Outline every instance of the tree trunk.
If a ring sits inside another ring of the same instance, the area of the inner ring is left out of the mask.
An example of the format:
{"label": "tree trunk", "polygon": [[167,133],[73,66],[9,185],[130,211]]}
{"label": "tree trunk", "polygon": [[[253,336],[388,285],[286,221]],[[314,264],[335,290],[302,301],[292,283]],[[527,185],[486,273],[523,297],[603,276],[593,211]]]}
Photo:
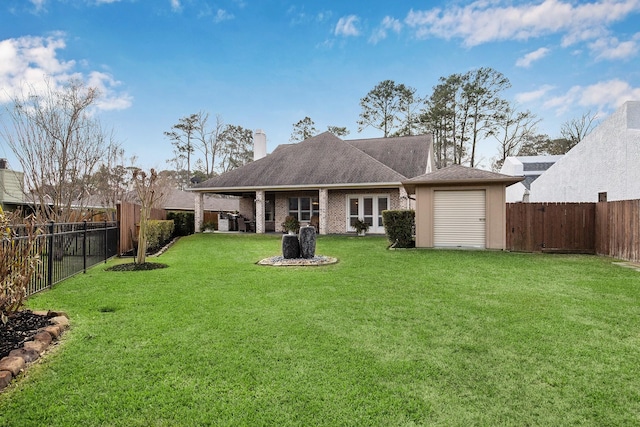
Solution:
{"label": "tree trunk", "polygon": [[138,246],[136,260],[136,264],[144,264],[146,261],[147,237],[147,230],[148,214],[147,209],[143,207],[141,209],[140,226],[138,240]]}

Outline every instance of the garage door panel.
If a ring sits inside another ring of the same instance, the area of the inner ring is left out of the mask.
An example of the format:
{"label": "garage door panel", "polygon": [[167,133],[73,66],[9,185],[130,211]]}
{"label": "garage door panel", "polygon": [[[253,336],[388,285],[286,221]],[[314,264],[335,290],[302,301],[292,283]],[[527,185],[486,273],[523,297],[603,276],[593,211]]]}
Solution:
{"label": "garage door panel", "polygon": [[435,191],[434,196],[434,247],[475,247],[484,248],[486,244],[485,190],[466,190],[464,191]]}

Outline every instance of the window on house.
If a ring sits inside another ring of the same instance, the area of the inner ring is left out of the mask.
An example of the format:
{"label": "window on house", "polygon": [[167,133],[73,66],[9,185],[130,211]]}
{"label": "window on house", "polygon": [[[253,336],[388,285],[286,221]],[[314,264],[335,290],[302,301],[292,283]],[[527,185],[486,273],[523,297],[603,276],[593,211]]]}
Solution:
{"label": "window on house", "polygon": [[300,221],[310,221],[312,216],[319,216],[319,201],[317,197],[293,197],[289,199],[289,215],[296,217]]}
{"label": "window on house", "polygon": [[266,202],[265,203],[265,221],[274,221],[275,217],[275,200],[274,200],[267,198]]}

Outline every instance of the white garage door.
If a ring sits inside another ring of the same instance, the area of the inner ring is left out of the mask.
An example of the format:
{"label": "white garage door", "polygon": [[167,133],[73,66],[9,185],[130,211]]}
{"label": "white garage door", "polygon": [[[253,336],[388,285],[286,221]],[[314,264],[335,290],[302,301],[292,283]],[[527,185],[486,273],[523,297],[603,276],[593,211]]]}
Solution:
{"label": "white garage door", "polygon": [[485,248],[486,225],[485,208],[485,190],[473,190],[471,191],[435,191],[434,196],[434,247],[464,247]]}

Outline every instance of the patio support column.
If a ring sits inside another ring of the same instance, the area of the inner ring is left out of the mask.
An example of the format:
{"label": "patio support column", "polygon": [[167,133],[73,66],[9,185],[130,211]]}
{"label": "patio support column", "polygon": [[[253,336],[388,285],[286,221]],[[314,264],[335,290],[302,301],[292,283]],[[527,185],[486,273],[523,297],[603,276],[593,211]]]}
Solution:
{"label": "patio support column", "polygon": [[263,234],[265,233],[265,194],[264,190],[257,190],[255,194],[255,198],[256,216],[255,220],[256,226],[256,233]]}
{"label": "patio support column", "polygon": [[204,218],[204,198],[203,200],[204,194],[199,192],[195,194],[195,199],[194,220],[195,232],[198,233],[202,231],[202,225]]}
{"label": "patio support column", "polygon": [[324,188],[319,189],[319,234],[324,235],[328,234],[328,189]]}

